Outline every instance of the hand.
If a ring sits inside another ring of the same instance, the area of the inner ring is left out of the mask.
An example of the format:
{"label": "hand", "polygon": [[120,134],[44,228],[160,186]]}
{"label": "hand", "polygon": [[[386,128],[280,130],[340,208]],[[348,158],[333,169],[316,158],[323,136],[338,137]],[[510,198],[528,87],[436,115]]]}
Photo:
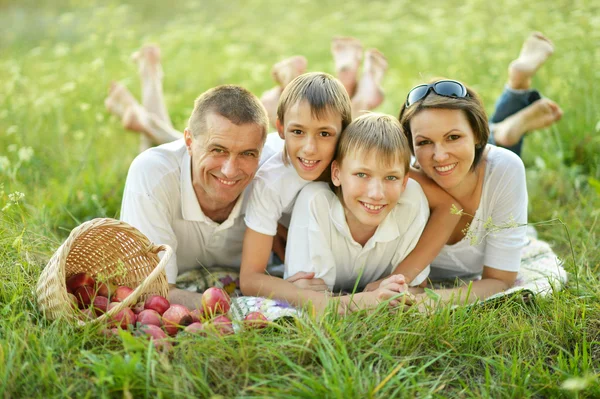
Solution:
{"label": "hand", "polygon": [[383,280],[384,279],[381,279],[370,283],[366,285],[363,291],[364,292],[371,292],[376,290],[379,288],[380,284]]}
{"label": "hand", "polygon": [[306,289],[314,291],[321,292],[328,291],[328,288],[323,279],[318,278],[314,278],[315,272],[299,272],[287,278],[286,281],[293,283],[297,287],[302,289]]}

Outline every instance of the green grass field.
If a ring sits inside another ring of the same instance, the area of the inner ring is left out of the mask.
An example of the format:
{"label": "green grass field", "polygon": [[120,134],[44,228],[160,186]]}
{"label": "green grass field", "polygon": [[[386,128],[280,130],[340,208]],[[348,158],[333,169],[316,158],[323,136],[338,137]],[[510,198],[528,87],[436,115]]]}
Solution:
{"label": "green grass field", "polygon": [[[519,1],[332,1],[153,1],[125,4],[115,1],[0,1],[0,397],[210,397],[214,395],[268,397],[600,397],[600,343],[599,220],[600,210],[600,6],[595,0]],[[300,322],[263,333],[247,333],[225,338],[185,339],[169,354],[158,354],[147,343],[123,334],[123,340],[107,340],[93,329],[74,329],[60,322],[48,323],[38,311],[33,289],[42,269],[73,227],[94,217],[118,217],[123,187],[129,163],[137,155],[138,136],[125,130],[102,106],[111,80],[120,80],[139,96],[137,69],[129,60],[130,53],[148,41],[162,46],[166,98],[175,127],[183,130],[195,97],[207,88],[224,83],[241,84],[258,94],[274,85],[268,73],[273,62],[300,53],[309,59],[309,70],[334,71],[328,45],[333,35],[350,35],[361,39],[366,47],[376,47],[386,54],[390,67],[385,80],[386,100],[379,111],[396,114],[410,86],[437,75],[466,81],[482,94],[489,112],[504,83],[508,63],[517,55],[523,40],[531,30],[542,30],[556,45],[555,54],[536,76],[534,86],[563,107],[565,117],[550,129],[533,133],[527,140],[524,160],[527,165],[531,223],[559,219],[568,226],[569,236],[558,222],[538,227],[539,236],[551,243],[569,271],[570,284],[551,298],[527,305],[509,302],[496,307],[444,310],[428,317],[411,312],[392,316],[386,312]]]}

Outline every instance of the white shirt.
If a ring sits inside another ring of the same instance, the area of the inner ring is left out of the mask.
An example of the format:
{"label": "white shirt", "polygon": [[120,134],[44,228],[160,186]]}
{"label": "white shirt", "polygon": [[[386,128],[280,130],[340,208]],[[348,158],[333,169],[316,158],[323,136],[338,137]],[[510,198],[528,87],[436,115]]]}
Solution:
{"label": "white shirt", "polygon": [[[427,199],[420,186],[416,181],[409,179],[406,188],[395,207],[378,227],[374,234],[363,247],[353,239],[345,217],[344,208],[337,196],[326,183],[316,182],[307,185],[299,195],[293,210],[286,250],[285,279],[300,271],[315,272],[315,277],[323,279],[330,290],[337,291],[352,291],[357,279],[360,275],[358,287],[362,288],[367,284],[391,273],[400,262],[409,254],[416,245],[428,220],[429,210]],[[429,271],[428,266],[410,285],[418,285],[427,278]]]}
{"label": "white shirt", "polygon": [[243,217],[245,212],[250,184],[238,199],[227,220],[220,224],[213,221],[204,214],[199,204],[192,184],[191,161],[183,139],[146,150],[135,158],[129,169],[124,191],[120,219],[137,228],[155,244],[166,244],[172,247],[174,253],[166,267],[166,271],[168,282],[174,284],[179,273],[200,267],[225,266],[239,267],[241,260],[242,245],[245,228]]}
{"label": "white shirt", "polygon": [[253,187],[249,197],[247,210],[245,218],[246,225],[253,230],[262,234],[274,236],[277,230],[277,223],[284,213],[290,213],[300,190],[310,182],[301,178],[291,164],[285,165],[283,161],[283,152],[279,151],[271,156],[259,169],[255,177]]}
{"label": "white shirt", "polygon": [[455,278],[453,277],[471,278],[481,275],[484,265],[498,270],[514,272],[519,271],[521,256],[521,249],[526,243],[526,227],[511,227],[498,230],[485,226],[491,224],[502,227],[514,226],[516,224],[523,225],[527,223],[527,207],[528,199],[524,166],[522,160],[515,154],[505,149],[488,144],[490,150],[488,151],[482,192],[479,206],[469,227],[467,235],[460,241],[452,245],[446,245],[432,263],[430,277],[434,279]]}

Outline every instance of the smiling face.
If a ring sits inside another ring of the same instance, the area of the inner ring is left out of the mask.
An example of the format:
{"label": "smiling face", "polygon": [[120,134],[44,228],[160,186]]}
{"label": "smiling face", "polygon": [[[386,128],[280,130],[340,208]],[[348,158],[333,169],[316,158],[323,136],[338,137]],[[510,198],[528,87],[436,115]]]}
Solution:
{"label": "smiling face", "polygon": [[212,112],[205,117],[206,133],[201,133],[194,137],[188,129],[184,132],[186,145],[191,158],[192,176],[192,182],[197,198],[204,213],[211,218],[211,214],[233,208],[237,199],[253,178],[257,170],[260,154],[263,144],[263,133],[260,125],[252,123],[237,125],[219,114]]}
{"label": "smiling face", "polygon": [[342,119],[340,115],[332,111],[326,112],[319,120],[313,115],[310,105],[305,101],[300,101],[289,108],[285,113],[284,122],[277,121],[277,128],[280,135],[285,141],[285,148],[292,165],[302,179],[312,181],[317,179],[329,166],[334,156],[338,140],[342,130]]}
{"label": "smiling face", "polygon": [[457,192],[472,183],[474,175],[472,167],[475,156],[475,137],[465,114],[462,110],[442,109],[425,109],[416,114],[410,122],[414,149],[416,158],[423,171],[441,187],[450,192]]}
{"label": "smiling face", "polygon": [[388,164],[382,161],[382,156],[375,151],[357,151],[352,154],[348,154],[340,165],[336,160],[332,164],[332,180],[335,186],[340,187],[345,211],[346,219],[351,232],[355,237],[357,232],[370,231],[372,235],[377,228],[394,208],[407,183],[408,176],[405,172],[405,165],[397,160]]}

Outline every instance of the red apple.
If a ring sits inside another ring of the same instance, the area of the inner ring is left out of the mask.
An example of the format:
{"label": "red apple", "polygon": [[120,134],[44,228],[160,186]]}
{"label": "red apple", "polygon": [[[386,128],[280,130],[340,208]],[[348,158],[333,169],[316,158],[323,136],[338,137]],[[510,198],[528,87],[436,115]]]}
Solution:
{"label": "red apple", "polygon": [[206,333],[204,324],[199,322],[195,322],[185,327],[184,331],[188,333],[195,334],[205,335]]}
{"label": "red apple", "polygon": [[203,309],[196,308],[189,313],[191,314],[193,323],[200,322],[202,322],[204,319],[204,313]]}
{"label": "red apple", "polygon": [[128,287],[124,286],[119,286],[115,291],[112,296],[111,299],[112,302],[123,302],[134,290]]}
{"label": "red apple", "polygon": [[256,311],[255,312],[251,312],[246,315],[244,319],[244,324],[245,328],[252,329],[260,329],[264,328],[268,326],[268,321],[267,317],[260,312]]}
{"label": "red apple", "polygon": [[83,316],[84,319],[94,319],[96,316],[94,312],[91,308],[84,308],[86,309],[82,309],[81,312]]}
{"label": "red apple", "polygon": [[[135,324],[136,320],[136,316],[131,309],[126,307],[111,318],[114,326],[119,327],[125,330],[129,324]],[[111,302],[108,306],[108,311],[109,311],[120,303],[116,302]]]}
{"label": "red apple", "polygon": [[233,325],[231,320],[225,315],[221,315],[212,319],[211,323],[217,332],[221,335],[229,335],[234,333]]}
{"label": "red apple", "polygon": [[111,328],[105,328],[101,330],[101,334],[107,337],[118,336],[119,334],[118,329],[115,327]]}
{"label": "red apple", "polygon": [[176,335],[181,325],[182,326],[186,326],[192,323],[192,317],[188,309],[184,305],[173,304],[164,312],[163,317],[163,322],[164,328],[167,333],[172,336]]}
{"label": "red apple", "polygon": [[95,295],[94,289],[90,286],[84,285],[76,289],[75,296],[78,300],[79,308],[84,308],[89,306],[92,302]]}
{"label": "red apple", "polygon": [[165,298],[159,295],[152,295],[148,297],[144,304],[144,309],[151,309],[157,311],[162,316],[166,310],[170,307],[169,301]]}
{"label": "red apple", "polygon": [[96,296],[93,301],[93,306],[94,312],[97,317],[103,314],[107,311],[109,302],[108,298],[101,296]]}
{"label": "red apple", "polygon": [[94,287],[95,285],[95,281],[92,276],[86,273],[78,273],[67,278],[66,283],[67,289],[74,293],[79,287],[83,286],[87,286]]}
{"label": "red apple", "polygon": [[158,349],[171,349],[172,347],[170,342],[166,341],[167,336],[163,330],[159,327],[154,325],[142,325],[136,333],[137,336],[143,335],[147,336],[153,343],[154,347]]}
{"label": "red apple", "polygon": [[206,290],[205,290],[202,296],[202,304],[205,313],[209,315],[224,314],[228,312],[230,308],[231,299],[227,293],[223,289],[215,287],[212,287]]}
{"label": "red apple", "polygon": [[161,317],[159,313],[151,309],[146,309],[139,313],[137,317],[137,321],[138,325],[150,325],[161,326],[162,324]]}
{"label": "red apple", "polygon": [[109,298],[112,291],[109,285],[102,282],[97,282],[96,285],[96,291],[98,296]]}
{"label": "red apple", "polygon": [[132,309],[135,314],[138,315],[145,309],[144,307],[144,303],[142,302],[138,302],[137,305],[136,303]]}

